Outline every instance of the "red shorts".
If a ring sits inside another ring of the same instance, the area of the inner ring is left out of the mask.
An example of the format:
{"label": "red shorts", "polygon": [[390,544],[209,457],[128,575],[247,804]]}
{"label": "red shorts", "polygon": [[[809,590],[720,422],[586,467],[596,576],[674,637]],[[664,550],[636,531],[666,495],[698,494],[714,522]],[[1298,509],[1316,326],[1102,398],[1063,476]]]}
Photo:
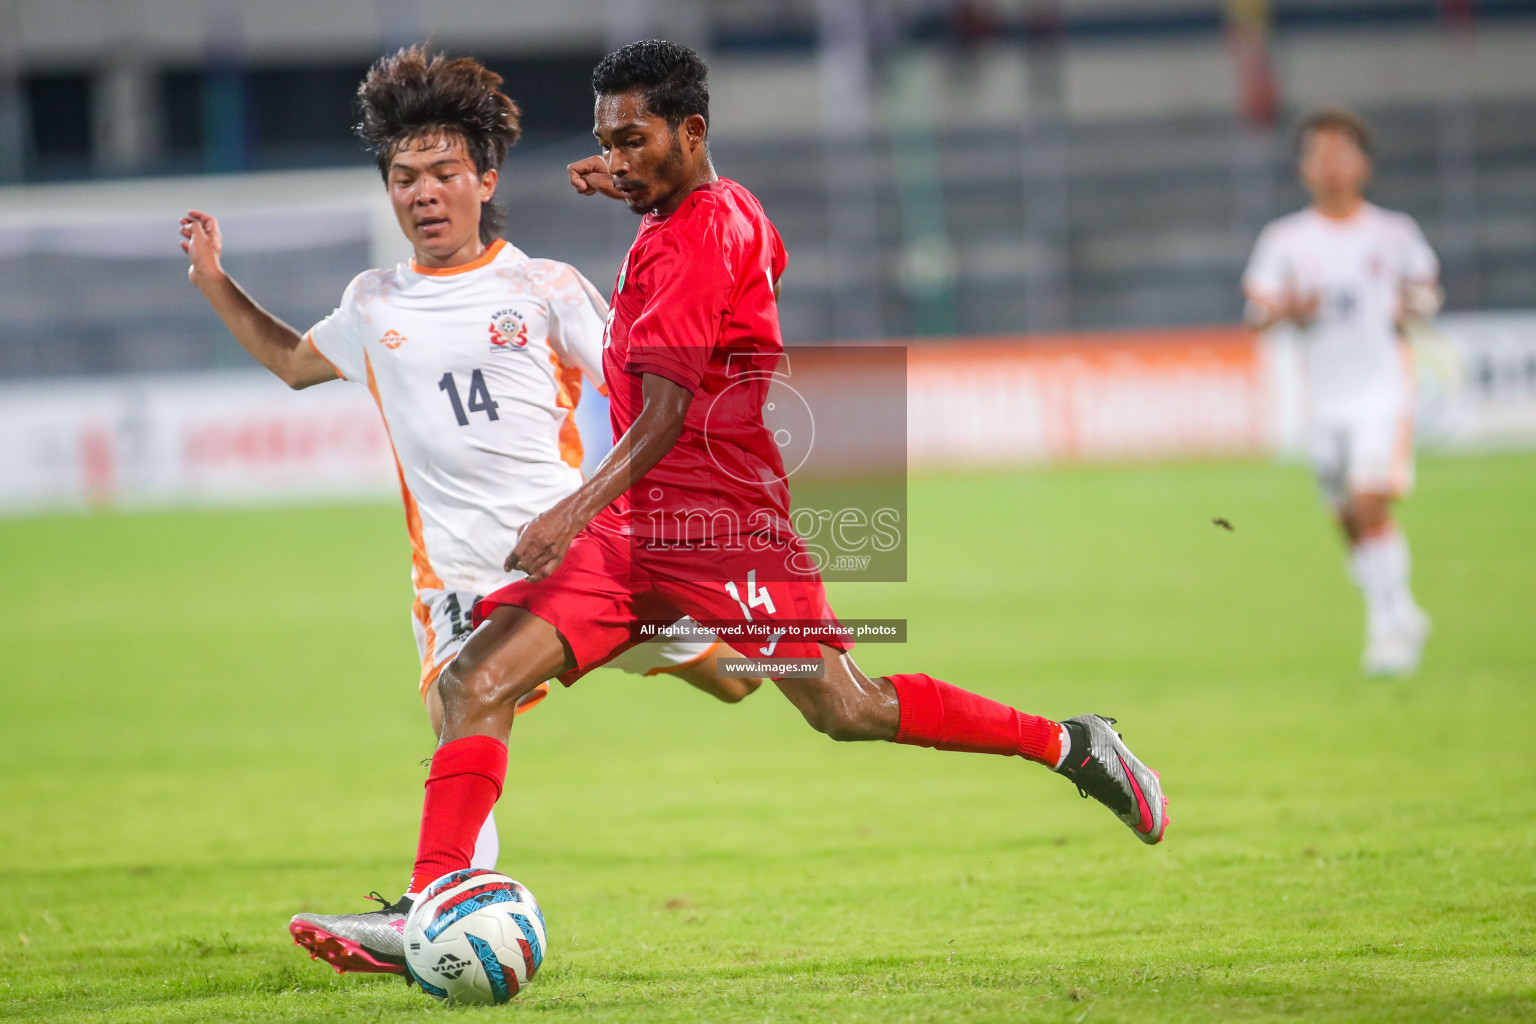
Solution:
{"label": "red shorts", "polygon": [[[784,622],[799,631],[809,622],[836,624],[818,573],[802,573],[785,580],[786,556],[805,549],[798,537],[757,550],[734,550],[711,546],[677,547],[650,550],[611,529],[590,525],[575,537],[563,561],[549,577],[539,582],[520,580],[494,592],[475,604],[474,621],[477,626],[496,606],[519,606],[554,626],[570,647],[577,667],[559,678],[566,685],[645,639],[637,635],[636,622],[670,623],[685,616],[722,633],[721,639],[746,658],[815,658],[822,655],[817,641],[773,635],[773,623]],[[841,650],[852,649],[851,640],[823,636],[821,641]],[[743,623],[751,623],[752,635],[742,635]],[[777,565],[776,572],[759,571]]]}

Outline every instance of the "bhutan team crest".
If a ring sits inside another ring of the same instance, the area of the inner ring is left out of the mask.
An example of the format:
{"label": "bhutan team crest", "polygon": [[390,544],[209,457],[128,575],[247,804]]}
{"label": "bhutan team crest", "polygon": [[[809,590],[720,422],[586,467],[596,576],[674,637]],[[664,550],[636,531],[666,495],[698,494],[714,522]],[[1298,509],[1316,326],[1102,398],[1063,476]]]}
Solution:
{"label": "bhutan team crest", "polygon": [[495,313],[490,321],[489,332],[492,345],[491,351],[504,351],[524,348],[528,342],[528,329],[523,315],[514,309],[505,309]]}

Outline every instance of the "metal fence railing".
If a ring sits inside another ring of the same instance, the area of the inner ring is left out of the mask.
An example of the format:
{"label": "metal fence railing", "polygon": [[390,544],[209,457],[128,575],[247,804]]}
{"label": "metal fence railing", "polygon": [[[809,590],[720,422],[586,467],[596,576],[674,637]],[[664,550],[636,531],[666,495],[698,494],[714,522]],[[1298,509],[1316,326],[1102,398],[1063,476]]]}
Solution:
{"label": "metal fence railing", "polygon": [[[791,252],[781,308],[785,337],[792,342],[1233,322],[1240,315],[1238,276],[1262,221],[1303,205],[1288,136],[1252,136],[1231,118],[1193,117],[1116,123],[1031,124],[867,134],[855,144],[815,134],[769,140],[721,139],[714,146],[717,168],[756,191]],[[404,256],[376,174],[355,170],[0,189],[0,378],[18,378],[239,365],[244,358],[187,282],[174,221],[186,206],[202,202],[226,218],[228,264],[257,298],[302,329],[329,312],[355,272]],[[1366,109],[1380,131],[1375,201],[1415,216],[1442,257],[1451,310],[1536,308],[1536,102],[1471,103],[1453,116],[1433,104]],[[501,181],[513,242],[532,254],[570,261],[606,292],[637,224],[619,204],[574,196],[565,181],[564,163],[590,151],[589,138],[514,151]]]}

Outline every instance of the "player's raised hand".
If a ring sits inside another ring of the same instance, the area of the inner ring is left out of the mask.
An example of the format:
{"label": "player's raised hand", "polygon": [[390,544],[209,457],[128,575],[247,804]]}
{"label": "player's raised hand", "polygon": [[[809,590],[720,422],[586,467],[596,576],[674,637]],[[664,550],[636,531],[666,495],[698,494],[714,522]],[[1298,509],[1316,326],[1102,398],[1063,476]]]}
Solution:
{"label": "player's raised hand", "polygon": [[190,210],[180,220],[181,248],[189,257],[189,278],[194,283],[215,278],[221,274],[222,237],[217,220],[212,215],[196,210]]}
{"label": "player's raised hand", "polygon": [[1285,323],[1305,328],[1315,320],[1321,299],[1318,294],[1288,291],[1277,298],[1250,295],[1247,316],[1250,326],[1262,330]]}
{"label": "player's raised hand", "polygon": [[563,560],[573,539],[583,526],[571,513],[566,502],[561,502],[529,521],[520,534],[513,550],[503,564],[507,572],[520,571],[527,573],[529,579],[536,582],[551,575]]}
{"label": "player's raised hand", "polygon": [[1320,296],[1316,293],[1291,293],[1286,297],[1285,314],[1285,319],[1304,327],[1309,325],[1315,320],[1320,304]]}
{"label": "player's raised hand", "polygon": [[591,156],[567,165],[571,185],[580,194],[586,196],[600,194],[616,199],[622,198],[622,194],[615,188],[605,160],[600,156]]}
{"label": "player's raised hand", "polygon": [[1437,314],[1444,302],[1444,293],[1437,281],[1408,281],[1400,288],[1398,326],[1400,330],[1406,322],[1418,320],[1429,320]]}

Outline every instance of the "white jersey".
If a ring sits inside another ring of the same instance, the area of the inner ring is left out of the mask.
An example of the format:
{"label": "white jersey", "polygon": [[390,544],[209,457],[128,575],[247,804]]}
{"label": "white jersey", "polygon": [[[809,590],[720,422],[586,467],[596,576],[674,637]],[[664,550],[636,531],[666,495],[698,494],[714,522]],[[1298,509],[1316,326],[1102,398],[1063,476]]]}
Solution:
{"label": "white jersey", "polygon": [[367,385],[380,408],[397,460],[413,554],[416,591],[457,590],[483,595],[510,581],[501,566],[518,531],[535,515],[558,502],[581,485],[581,446],[573,415],[580,394],[582,373],[601,385],[601,349],[606,307],[593,286],[568,264],[530,257],[499,239],[472,263],[448,269],[421,268],[415,262],[362,273],[350,283],[338,308],[309,331],[308,340],[342,378]]}
{"label": "white jersey", "polygon": [[1405,285],[1435,283],[1439,263],[1415,221],[1407,215],[1365,203],[1349,218],[1330,218],[1310,208],[1273,221],[1261,232],[1244,276],[1244,290],[1254,298],[1276,300],[1284,296],[1319,297],[1315,322],[1299,332],[1307,352],[1311,404],[1314,418],[1327,419],[1376,408],[1393,415],[1412,400],[1412,384],[1398,331]]}
{"label": "white jersey", "polygon": [[[362,273],[350,283],[338,308],[309,331],[306,338],[342,378],[367,385],[380,409],[396,458],[413,554],[413,626],[422,662],[420,689],[424,692],[467,639],[476,600],[524,575],[505,573],[503,563],[524,524],[581,486],[582,446],[574,418],[583,374],[602,387],[601,353],[607,306],[589,282],[567,264],[529,257],[499,239],[476,260],[460,267],[430,270],[412,263]],[[641,676],[674,670],[709,655],[714,643],[665,638],[637,646],[612,664]]]}

